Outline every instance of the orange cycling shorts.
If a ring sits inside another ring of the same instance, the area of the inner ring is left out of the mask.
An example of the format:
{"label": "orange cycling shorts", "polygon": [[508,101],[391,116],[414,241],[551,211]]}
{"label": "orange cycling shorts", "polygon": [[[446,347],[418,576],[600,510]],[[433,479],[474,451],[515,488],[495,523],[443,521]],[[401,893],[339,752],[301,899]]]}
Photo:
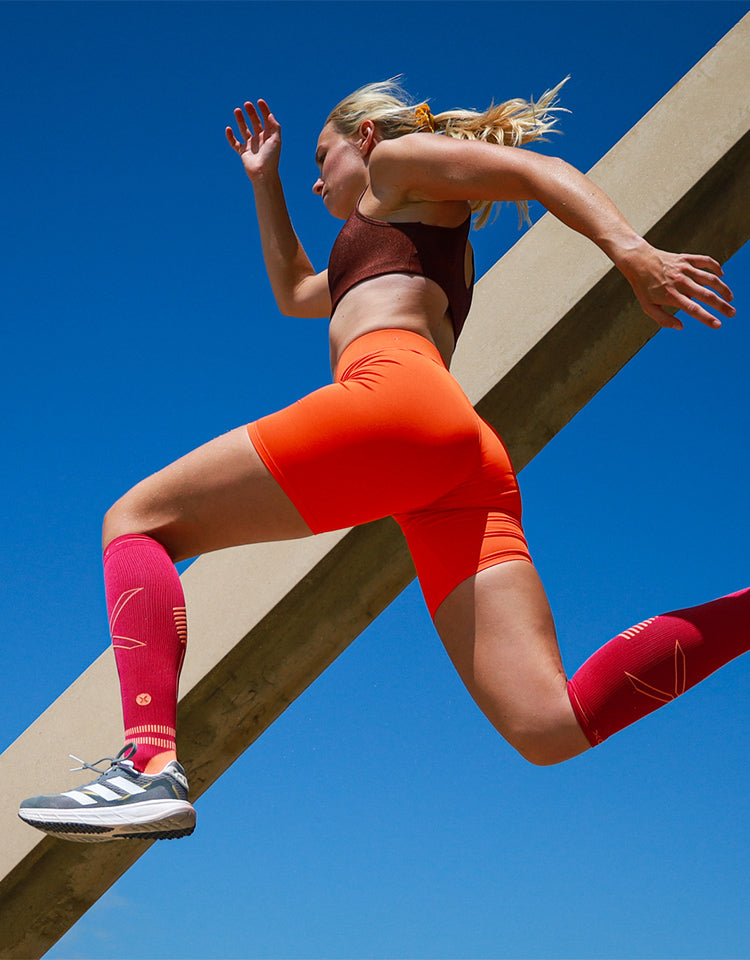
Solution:
{"label": "orange cycling shorts", "polygon": [[506,448],[494,430],[478,416],[432,343],[412,331],[388,328],[360,336],[343,351],[333,382],[282,410],[248,424],[249,437],[263,461],[315,533],[353,526],[392,515],[404,531],[431,616],[456,585],[478,572],[502,562],[519,559],[531,562],[521,524],[521,504],[517,481]]}

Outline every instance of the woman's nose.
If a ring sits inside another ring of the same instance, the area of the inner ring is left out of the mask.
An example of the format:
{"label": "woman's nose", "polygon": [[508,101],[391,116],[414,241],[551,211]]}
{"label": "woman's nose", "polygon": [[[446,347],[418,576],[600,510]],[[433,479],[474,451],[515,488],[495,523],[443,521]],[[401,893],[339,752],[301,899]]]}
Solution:
{"label": "woman's nose", "polygon": [[319,177],[314,184],[312,189],[315,195],[321,195],[323,189],[324,183],[323,185],[323,180]]}

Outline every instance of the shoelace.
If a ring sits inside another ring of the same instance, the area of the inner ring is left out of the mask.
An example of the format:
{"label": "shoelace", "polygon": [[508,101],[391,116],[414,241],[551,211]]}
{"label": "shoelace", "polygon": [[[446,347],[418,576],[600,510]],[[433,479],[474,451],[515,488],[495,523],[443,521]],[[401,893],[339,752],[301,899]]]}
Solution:
{"label": "shoelace", "polygon": [[[135,769],[129,760],[135,753],[137,748],[135,744],[129,743],[121,750],[116,757],[107,757],[99,759],[93,763],[89,763],[74,755],[68,756],[82,765],[78,767],[70,768],[70,772],[75,772],[89,769],[95,772],[101,776],[107,773],[113,768],[119,768],[124,769],[127,773]],[[98,765],[104,762],[109,762],[109,766],[104,770],[100,769]]]}

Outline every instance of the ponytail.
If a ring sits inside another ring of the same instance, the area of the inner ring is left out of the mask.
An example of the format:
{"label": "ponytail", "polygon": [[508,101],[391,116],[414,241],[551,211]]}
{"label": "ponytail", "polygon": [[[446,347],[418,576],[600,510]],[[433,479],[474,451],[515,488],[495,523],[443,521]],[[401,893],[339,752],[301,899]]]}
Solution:
{"label": "ponytail", "polygon": [[[546,139],[545,135],[553,129],[558,119],[555,114],[566,108],[558,106],[557,95],[567,78],[545,93],[538,101],[515,99],[491,105],[483,112],[455,109],[432,115],[426,102],[417,106],[410,104],[408,96],[395,79],[365,85],[340,102],[329,115],[327,123],[332,123],[343,136],[355,136],[363,120],[372,119],[384,140],[419,132],[433,132],[457,139],[474,140],[516,147],[533,141]],[[494,201],[475,201],[471,203],[472,212],[477,214],[473,227],[479,228],[487,223]],[[522,219],[529,222],[528,203],[520,200],[517,204]]]}

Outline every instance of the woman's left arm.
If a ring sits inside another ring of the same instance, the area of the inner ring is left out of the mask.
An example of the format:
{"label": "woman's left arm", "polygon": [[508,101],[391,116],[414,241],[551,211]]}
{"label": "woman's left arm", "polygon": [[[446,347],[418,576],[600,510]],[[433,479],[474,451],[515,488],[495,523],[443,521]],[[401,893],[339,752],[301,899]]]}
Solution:
{"label": "woman's left arm", "polygon": [[730,288],[721,280],[722,267],[708,255],[676,254],[657,249],[638,235],[608,196],[595,183],[565,161],[522,149],[424,134],[417,134],[379,143],[371,155],[370,169],[374,192],[400,190],[407,201],[482,200],[508,201],[537,200],[563,223],[595,242],[628,279],[643,310],[661,326],[682,329],[682,323],[665,308],[679,309],[714,329],[722,324],[702,304],[729,318],[735,315]]}

